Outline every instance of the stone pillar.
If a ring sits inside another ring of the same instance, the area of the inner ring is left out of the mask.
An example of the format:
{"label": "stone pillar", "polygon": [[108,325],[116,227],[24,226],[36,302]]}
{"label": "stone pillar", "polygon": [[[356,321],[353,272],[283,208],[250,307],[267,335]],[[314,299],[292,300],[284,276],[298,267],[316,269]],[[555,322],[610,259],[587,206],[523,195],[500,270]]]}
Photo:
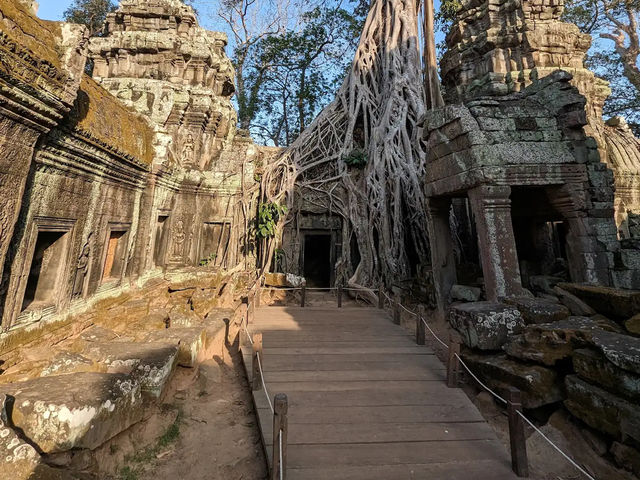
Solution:
{"label": "stone pillar", "polygon": [[511,216],[510,187],[483,185],[468,192],[476,222],[487,299],[493,302],[505,297],[522,295],[522,288],[518,260]]}
{"label": "stone pillar", "polygon": [[451,198],[428,198],[428,212],[429,230],[434,284],[436,288],[437,296],[438,308],[441,314],[444,314],[449,302],[449,297],[452,286],[456,283],[457,279],[455,260],[452,235],[450,227],[449,218],[451,203]]}

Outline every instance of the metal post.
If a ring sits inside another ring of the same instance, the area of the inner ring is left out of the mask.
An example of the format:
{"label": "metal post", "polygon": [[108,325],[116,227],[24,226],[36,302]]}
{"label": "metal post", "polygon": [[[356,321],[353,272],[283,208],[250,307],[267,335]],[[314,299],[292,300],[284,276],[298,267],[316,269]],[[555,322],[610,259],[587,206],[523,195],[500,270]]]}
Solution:
{"label": "metal post", "polygon": [[421,304],[418,309],[418,313],[416,327],[416,345],[425,345],[426,341],[426,334],[424,320],[424,308]]}
{"label": "metal post", "polygon": [[524,420],[518,412],[522,412],[521,391],[514,387],[508,387],[507,405],[512,465],[512,469],[518,477],[529,477]]}
{"label": "metal post", "polygon": [[[288,399],[285,394],[279,393],[274,398],[273,437],[273,457],[271,475],[270,480],[286,479],[287,451],[288,421]],[[282,451],[279,449],[282,444]],[[279,462],[282,457],[282,464]],[[279,475],[282,470],[282,476]]]}
{"label": "metal post", "polygon": [[255,391],[260,389],[262,385],[262,380],[260,366],[258,359],[258,354],[260,357],[260,362],[262,362],[264,357],[262,353],[263,349],[263,340],[262,333],[255,333],[253,336],[253,344],[252,367],[252,390]]}
{"label": "metal post", "polygon": [[337,298],[338,308],[342,308],[342,302],[343,290],[343,286],[341,285],[338,286],[337,294]]}
{"label": "metal post", "polygon": [[382,284],[381,283],[378,292],[378,308],[380,309],[384,309],[384,288]]}
{"label": "metal post", "polygon": [[449,352],[447,368],[447,386],[450,388],[456,388],[458,385],[459,363],[458,357],[460,353],[460,344],[458,339],[452,335],[450,338],[449,347]]}
{"label": "metal post", "polygon": [[399,301],[396,299],[394,300],[393,311],[393,323],[397,325],[401,325],[401,316],[400,305]]}
{"label": "metal post", "polygon": [[301,307],[305,307],[306,301],[306,286],[303,286],[301,292]]}

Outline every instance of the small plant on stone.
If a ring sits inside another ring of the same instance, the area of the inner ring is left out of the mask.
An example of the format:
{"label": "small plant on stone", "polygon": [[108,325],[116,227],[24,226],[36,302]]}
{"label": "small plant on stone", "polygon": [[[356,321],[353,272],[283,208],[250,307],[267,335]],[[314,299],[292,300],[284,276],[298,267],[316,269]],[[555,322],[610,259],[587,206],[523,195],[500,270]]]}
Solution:
{"label": "small plant on stone", "polygon": [[357,168],[362,168],[366,165],[368,161],[368,157],[367,152],[359,148],[354,148],[351,152],[343,157],[343,161],[350,167]]}
{"label": "small plant on stone", "polygon": [[256,237],[260,239],[273,238],[276,233],[276,229],[278,222],[282,216],[286,215],[288,211],[288,207],[272,202],[267,203],[263,203],[259,205],[256,229]]}
{"label": "small plant on stone", "polygon": [[215,261],[217,257],[217,253],[211,253],[209,256],[203,259],[198,264],[202,267],[211,266],[209,265],[215,264]]}

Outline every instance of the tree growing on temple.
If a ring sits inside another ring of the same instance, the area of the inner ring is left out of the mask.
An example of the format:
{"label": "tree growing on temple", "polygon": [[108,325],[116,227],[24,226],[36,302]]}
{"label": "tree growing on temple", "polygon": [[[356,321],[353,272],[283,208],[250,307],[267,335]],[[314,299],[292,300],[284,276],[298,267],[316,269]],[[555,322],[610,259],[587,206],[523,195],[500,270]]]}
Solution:
{"label": "tree growing on temple", "polygon": [[68,22],[80,24],[87,26],[90,36],[96,36],[101,34],[106,18],[107,14],[115,10],[118,6],[111,0],[74,0],[70,7],[66,9],[62,17]]}

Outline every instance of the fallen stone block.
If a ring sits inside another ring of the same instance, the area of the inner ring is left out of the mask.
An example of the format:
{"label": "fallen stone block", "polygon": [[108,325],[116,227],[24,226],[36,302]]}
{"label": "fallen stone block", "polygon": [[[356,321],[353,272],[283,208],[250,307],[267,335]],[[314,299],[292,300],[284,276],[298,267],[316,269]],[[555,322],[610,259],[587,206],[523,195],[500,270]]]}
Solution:
{"label": "fallen stone block", "polygon": [[589,317],[595,315],[596,311],[576,296],[561,288],[557,286],[554,289],[554,293],[558,296],[562,304],[566,306],[571,312],[572,316],[585,316]]}
{"label": "fallen stone block", "polygon": [[627,331],[632,334],[640,336],[640,313],[624,322],[624,326]]}
{"label": "fallen stone block", "polygon": [[206,330],[203,328],[172,328],[159,331],[150,332],[145,338],[145,342],[156,343],[154,342],[168,343],[178,345],[177,363],[181,366],[191,368],[197,365],[199,356],[206,344]]}
{"label": "fallen stone block", "polygon": [[577,349],[573,355],[573,363],[574,369],[579,376],[583,379],[603,387],[607,390],[627,398],[632,401],[640,402],[640,375],[625,370],[618,367],[608,360],[601,352],[590,349]]}
{"label": "fallen stone block", "polygon": [[482,293],[482,291],[480,288],[462,285],[453,285],[450,293],[452,300],[456,301],[475,302],[479,301]]}
{"label": "fallen stone block", "polygon": [[158,398],[162,393],[175,368],[178,356],[179,345],[168,341],[164,343],[157,342],[151,343],[123,342],[97,343],[90,344],[82,354],[101,364],[106,366],[108,373],[122,373],[131,375],[134,380],[140,383],[142,392],[148,398]]}
{"label": "fallen stone block", "polygon": [[612,363],[618,367],[635,373],[640,375],[640,339],[632,336],[606,331],[594,332],[591,340],[592,344],[603,353],[606,358]]}
{"label": "fallen stone block", "polygon": [[143,404],[140,384],[127,375],[98,373],[77,373],[64,375],[40,378],[14,384],[0,386],[0,393],[13,398],[13,404],[7,409],[11,424],[20,429],[26,438],[43,452],[48,453],[64,452],[76,448],[94,449],[142,419],[143,411]]}
{"label": "fallen stone block", "polygon": [[219,299],[217,295],[217,290],[211,289],[197,289],[194,293],[191,299],[191,305],[196,315],[202,318],[206,317],[211,311],[217,307],[219,303]]}
{"label": "fallen stone block", "polygon": [[640,476],[640,451],[627,445],[622,444],[618,442],[613,442],[610,451],[617,465],[629,471],[633,472],[636,476]]}
{"label": "fallen stone block", "polygon": [[562,289],[578,297],[591,307],[597,312],[615,320],[625,320],[640,312],[640,290],[629,290],[598,286],[578,284],[563,283],[558,285]]}
{"label": "fallen stone block", "polygon": [[172,308],[169,314],[170,319],[169,322],[170,327],[196,327],[202,325],[204,319],[199,316],[193,311],[188,308],[180,306],[175,306],[177,307]]}
{"label": "fallen stone block", "polygon": [[100,364],[78,353],[66,351],[62,351],[55,355],[53,359],[43,370],[40,374],[41,377],[56,375],[60,375],[69,373],[88,372],[107,372],[107,366],[103,364]]}
{"label": "fallen stone block", "polygon": [[554,293],[554,289],[555,285],[564,281],[564,279],[559,277],[552,276],[546,275],[529,275],[529,284],[532,290],[536,292],[543,292],[549,294]]}
{"label": "fallen stone block", "polygon": [[24,441],[7,424],[3,419],[5,416],[6,394],[0,395],[0,406],[2,409],[2,414],[0,417],[0,457],[2,460],[0,463],[0,478],[10,480],[26,480],[30,478],[32,474],[40,465],[41,458],[35,448]]}
{"label": "fallen stone block", "polygon": [[505,354],[493,355],[485,355],[474,353],[464,353],[463,359],[470,369],[491,387],[504,397],[507,395],[508,387],[513,386],[521,390],[523,406],[527,408],[536,408],[564,400],[562,381],[555,370],[537,365],[529,365],[509,359]]}
{"label": "fallen stone block", "polygon": [[585,347],[590,344],[592,334],[596,331],[601,331],[601,327],[591,319],[586,317],[570,317],[564,320],[547,324],[531,325],[527,326],[523,333],[512,338],[504,347],[505,353],[514,358],[534,362],[549,366],[553,366],[556,362],[570,357],[575,349]]}
{"label": "fallen stone block", "polygon": [[466,346],[483,350],[499,350],[506,342],[509,337],[523,331],[524,323],[519,311],[513,307],[499,303],[487,302],[476,302],[452,306],[449,315],[450,324],[460,333],[463,341]]}
{"label": "fallen stone block", "polygon": [[304,277],[297,276],[289,273],[285,274],[283,273],[267,273],[265,276],[265,286],[276,287],[284,287],[299,288],[306,285],[306,281]]}
{"label": "fallen stone block", "polygon": [[522,297],[506,298],[505,303],[515,306],[520,312],[524,321],[527,325],[532,324],[537,324],[550,323],[568,318],[571,315],[569,309],[562,305],[537,298]]}
{"label": "fallen stone block", "polygon": [[597,386],[583,380],[576,375],[570,375],[565,378],[567,397],[564,404],[572,414],[593,428],[621,440],[631,438],[635,441],[640,441],[640,410],[636,405]]}

